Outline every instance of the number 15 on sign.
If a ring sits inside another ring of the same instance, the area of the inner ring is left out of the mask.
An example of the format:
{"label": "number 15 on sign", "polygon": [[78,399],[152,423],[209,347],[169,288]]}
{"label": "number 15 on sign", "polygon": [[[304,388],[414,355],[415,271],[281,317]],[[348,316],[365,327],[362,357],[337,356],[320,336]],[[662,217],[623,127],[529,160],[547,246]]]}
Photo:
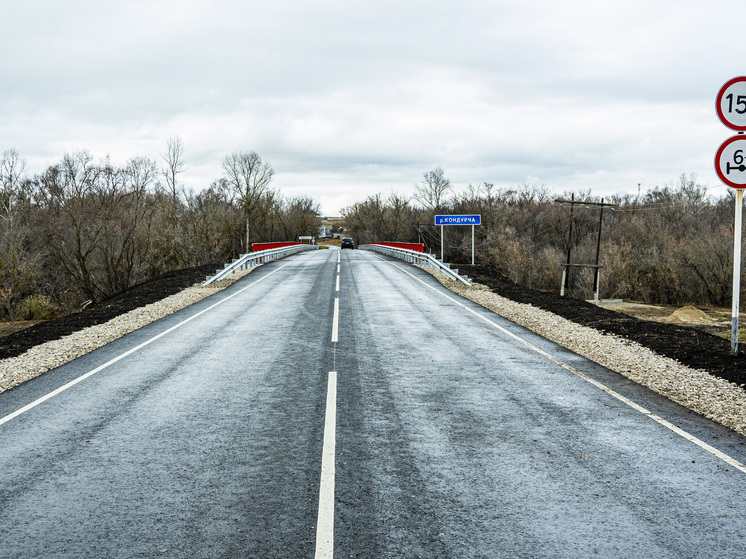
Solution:
{"label": "number 15 on sign", "polygon": [[718,94],[716,101],[716,108],[718,116],[725,126],[740,132],[746,131],[746,77],[735,77],[723,85]]}

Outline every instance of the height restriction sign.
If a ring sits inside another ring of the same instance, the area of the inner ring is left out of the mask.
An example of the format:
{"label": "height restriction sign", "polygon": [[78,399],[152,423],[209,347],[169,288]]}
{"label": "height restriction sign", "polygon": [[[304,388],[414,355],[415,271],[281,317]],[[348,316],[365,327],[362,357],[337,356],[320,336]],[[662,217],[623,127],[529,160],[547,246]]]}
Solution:
{"label": "height restriction sign", "polygon": [[725,83],[721,88],[716,99],[716,108],[718,116],[725,126],[737,131],[746,131],[746,77],[743,76],[732,79]]}
{"label": "height restriction sign", "polygon": [[741,189],[746,188],[746,136],[742,135],[738,135],[730,138],[721,145],[716,154],[715,161],[715,170],[721,180],[727,185],[734,188]]}

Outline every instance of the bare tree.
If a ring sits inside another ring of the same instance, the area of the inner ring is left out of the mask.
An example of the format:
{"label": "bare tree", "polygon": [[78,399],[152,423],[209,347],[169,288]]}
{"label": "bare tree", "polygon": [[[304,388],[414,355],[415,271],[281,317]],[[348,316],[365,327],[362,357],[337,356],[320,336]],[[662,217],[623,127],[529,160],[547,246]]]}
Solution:
{"label": "bare tree", "polygon": [[298,196],[289,199],[284,202],[280,208],[277,218],[283,226],[283,235],[286,240],[296,240],[300,236],[306,235],[313,236],[318,235],[321,226],[320,211],[320,206],[313,198],[306,196]]}
{"label": "bare tree", "polygon": [[113,223],[117,229],[117,235],[109,235],[106,263],[107,274],[111,277],[109,284],[113,290],[125,288],[163,270],[163,257],[151,258],[151,231],[155,213],[156,198],[151,191],[156,189],[158,184],[157,162],[145,157],[134,157],[119,172],[123,176],[122,191],[124,195],[121,207]]}
{"label": "bare tree", "polygon": [[176,267],[185,263],[184,230],[185,226],[182,222],[184,207],[182,200],[182,191],[178,183],[178,175],[187,170],[183,161],[184,145],[178,136],[173,136],[168,140],[166,153],[161,156],[166,165],[160,169],[166,183],[166,195],[169,201],[164,205],[165,215],[160,224],[159,231],[166,254],[164,256],[166,260]]}
{"label": "bare tree", "polygon": [[28,241],[32,233],[26,218],[28,211],[27,181],[25,177],[26,163],[14,148],[5,151],[0,159],[0,229],[0,315],[11,316],[20,301],[33,289],[32,285],[36,280],[39,258],[37,254],[29,250]]}
{"label": "bare tree", "polygon": [[236,255],[236,238],[240,233],[242,219],[239,211],[232,202],[225,178],[221,178],[211,184],[209,188],[203,190],[196,194],[192,192],[187,196],[186,217],[189,223],[189,249],[188,254],[191,265],[211,263],[221,261]]}
{"label": "bare tree", "polygon": [[184,145],[181,139],[177,136],[173,136],[168,140],[167,147],[167,152],[162,157],[165,163],[165,167],[163,167],[161,171],[166,181],[167,189],[173,201],[173,206],[176,207],[179,199],[179,190],[177,180],[177,176],[186,170],[185,164],[183,160],[184,149]]}
{"label": "bare tree", "polygon": [[114,166],[107,158],[96,165],[88,152],[77,152],[72,155],[65,155],[60,165],[46,173],[39,186],[46,191],[47,228],[48,240],[55,261],[77,285],[87,299],[95,301],[127,288],[134,283],[162,270],[161,258],[150,258],[150,230],[155,198],[147,190],[154,185],[157,175],[156,163],[146,158],[135,157],[124,167]]}
{"label": "bare tree", "polygon": [[60,164],[47,170],[41,182],[47,202],[49,242],[56,260],[67,276],[74,280],[88,299],[95,302],[101,293],[96,288],[95,258],[99,240],[108,225],[96,206],[96,188],[101,170],[94,164],[92,155],[86,151],[79,151],[71,155],[65,154]]}
{"label": "bare tree", "polygon": [[433,211],[440,211],[447,200],[449,192],[453,189],[449,179],[445,177],[443,169],[439,167],[423,174],[423,182],[416,186],[415,191],[415,198],[427,209]]}
{"label": "bare tree", "polygon": [[15,149],[9,149],[4,152],[0,161],[0,182],[2,185],[2,194],[0,210],[3,219],[8,223],[9,229],[13,230],[13,222],[14,206],[21,193],[21,184],[26,168],[26,160],[22,159]]}
{"label": "bare tree", "polygon": [[361,244],[386,240],[391,240],[386,238],[386,215],[387,211],[386,202],[380,194],[370,196],[361,202],[357,202],[349,207],[342,209],[342,215],[345,220],[345,227],[347,231],[355,240],[356,244]]}
{"label": "bare tree", "polygon": [[386,218],[388,240],[395,241],[402,241],[406,239],[413,221],[409,205],[409,199],[394,192],[392,192],[386,200],[387,209]]}
{"label": "bare tree", "polygon": [[224,159],[223,166],[228,184],[236,200],[243,209],[246,227],[245,234],[245,251],[250,252],[250,223],[252,215],[262,196],[268,188],[274,175],[274,171],[268,162],[264,161],[257,153],[253,152],[235,152]]}

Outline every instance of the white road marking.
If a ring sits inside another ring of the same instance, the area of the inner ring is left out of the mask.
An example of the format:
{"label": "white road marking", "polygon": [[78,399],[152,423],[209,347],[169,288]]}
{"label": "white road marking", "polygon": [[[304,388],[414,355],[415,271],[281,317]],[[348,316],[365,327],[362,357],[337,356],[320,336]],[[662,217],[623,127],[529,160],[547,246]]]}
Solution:
{"label": "white road marking", "polygon": [[335,298],[334,305],[333,322],[332,329],[331,342],[335,343],[338,342],[338,330],[339,308],[339,298]]}
{"label": "white road marking", "polygon": [[144,342],[90,371],[32,402],[10,414],[0,419],[0,426],[34,408],[40,404],[60,394],[75,385],[103,370],[161,338],[238,295],[292,263],[288,262],[265,276],[241,289],[235,293],[223,299]]}
{"label": "white road marking", "polygon": [[340,277],[338,274],[336,277],[336,291],[339,292],[340,290]]}
{"label": "white road marking", "polygon": [[541,355],[590,383],[606,393],[670,430],[742,472],[746,474],[746,465],[715,448],[698,438],[632,401],[617,392],[549,354],[482,315],[412,274],[397,264],[381,259],[391,264],[427,287],[454,303],[460,306],[500,331]]}
{"label": "white road marking", "polygon": [[322,456],[321,475],[317,524],[315,559],[333,559],[334,545],[335,468],[336,418],[337,371],[329,371]]}
{"label": "white road marking", "polygon": [[342,264],[338,263],[338,267],[337,272],[339,274],[341,270],[341,265]]}

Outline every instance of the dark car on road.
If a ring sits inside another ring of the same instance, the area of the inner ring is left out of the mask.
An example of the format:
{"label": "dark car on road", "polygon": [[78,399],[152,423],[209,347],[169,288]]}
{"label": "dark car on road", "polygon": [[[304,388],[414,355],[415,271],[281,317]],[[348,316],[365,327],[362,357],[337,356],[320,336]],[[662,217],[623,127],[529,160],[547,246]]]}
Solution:
{"label": "dark car on road", "polygon": [[354,249],[354,244],[353,239],[349,238],[343,238],[341,241],[341,249],[349,248],[350,249]]}

